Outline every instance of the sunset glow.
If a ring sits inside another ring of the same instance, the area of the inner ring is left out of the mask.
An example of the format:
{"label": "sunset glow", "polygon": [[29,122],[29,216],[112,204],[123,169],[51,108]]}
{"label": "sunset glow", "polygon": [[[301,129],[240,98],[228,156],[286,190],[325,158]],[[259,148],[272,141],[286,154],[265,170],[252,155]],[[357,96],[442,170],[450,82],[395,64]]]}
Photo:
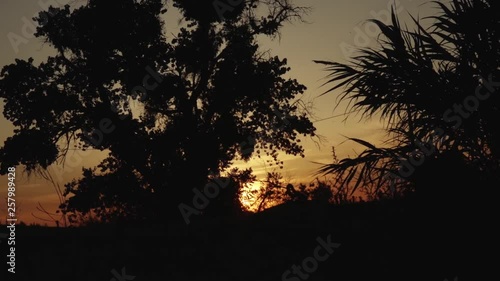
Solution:
{"label": "sunset glow", "polygon": [[262,183],[259,181],[253,181],[255,182],[245,184],[245,186],[242,190],[240,197],[240,200],[244,208],[245,209],[252,212],[256,212],[257,211],[257,207],[255,205],[256,200],[257,202],[258,195],[262,188]]}
{"label": "sunset glow", "polygon": [[[307,87],[302,99],[313,106],[314,124],[317,128],[317,134],[322,136],[323,141],[300,136],[305,154],[305,158],[282,154],[279,156],[284,162],[284,169],[279,171],[292,176],[294,181],[307,183],[315,178],[311,176],[320,166],[312,162],[327,163],[331,162],[331,146],[337,146],[338,157],[347,157],[360,149],[350,143],[339,145],[345,141],[345,136],[364,138],[375,144],[380,144],[385,133],[377,119],[359,123],[355,117],[343,123],[344,116],[337,113],[343,113],[344,103],[334,113],[335,95],[318,96],[327,88],[322,87],[324,74],[322,67],[312,62],[313,59],[345,59],[346,55],[341,46],[346,43],[353,45],[354,36],[353,29],[369,16],[371,10],[384,12],[387,8],[387,1],[370,1],[361,5],[345,0],[340,4],[335,1],[321,1],[313,2],[301,0],[296,5],[312,5],[311,23],[284,25],[282,32],[282,38],[276,41],[262,36],[262,50],[270,49],[275,54],[282,58],[287,58],[291,71],[286,75],[295,78]],[[51,183],[42,178],[33,176],[29,179],[25,176],[18,178],[20,187],[19,200],[24,201],[23,212],[19,214],[21,220],[27,223],[52,223],[39,220],[32,216],[32,212],[45,218],[36,208],[39,202],[53,214],[57,209],[58,198]],[[81,177],[81,167],[95,167],[107,154],[98,150],[91,150],[84,153],[73,149],[67,154],[68,158],[64,166],[60,163],[49,166],[55,179],[60,186]],[[6,65],[14,62],[17,58],[26,59],[32,56],[37,64],[45,60],[47,56],[54,55],[56,51],[48,44],[44,44],[38,39],[30,37],[26,44],[22,41],[13,52],[10,40],[1,40],[2,50],[11,50],[1,53],[0,64]],[[6,23],[2,25],[4,35],[10,32],[19,33],[24,23],[21,18],[31,18],[34,13],[42,9],[36,1],[31,5],[10,0],[1,1],[2,11],[10,11],[1,19]],[[253,158],[247,162],[235,160],[234,166],[252,168],[256,176],[261,179],[276,167],[270,167],[262,159]],[[169,29],[168,38],[180,27],[179,23],[180,15],[176,9],[171,8],[163,16]],[[13,134],[14,127],[10,121],[0,116],[0,141],[4,141]],[[402,3],[407,11],[419,11],[420,2]],[[72,1],[75,6],[83,5],[85,1]],[[4,102],[0,99],[0,110],[4,109]],[[5,191],[0,189],[0,196],[5,197]],[[337,10],[337,5],[343,6],[345,10]],[[32,186],[36,184],[38,188],[24,187],[23,185]],[[23,167],[19,165],[18,169],[22,172]],[[5,176],[0,176],[0,180],[5,180]],[[2,209],[0,215],[6,215]],[[70,2],[59,0],[59,3]],[[426,5],[423,9],[429,9]]]}

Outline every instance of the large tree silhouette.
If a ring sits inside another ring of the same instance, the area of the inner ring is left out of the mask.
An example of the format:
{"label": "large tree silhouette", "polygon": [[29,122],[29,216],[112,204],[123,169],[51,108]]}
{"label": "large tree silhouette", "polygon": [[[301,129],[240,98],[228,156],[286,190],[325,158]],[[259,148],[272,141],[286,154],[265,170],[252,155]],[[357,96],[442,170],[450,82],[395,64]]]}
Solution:
{"label": "large tree silhouette", "polygon": [[377,147],[363,140],[351,138],[367,148],[355,158],[346,158],[337,163],[324,166],[320,172],[339,174],[340,184],[347,186],[375,186],[376,192],[395,193],[419,189],[417,193],[428,199],[433,197],[442,200],[472,187],[494,181],[498,183],[500,152],[500,134],[495,124],[500,116],[500,99],[499,95],[500,77],[500,20],[498,0],[452,0],[449,5],[438,2],[432,2],[438,7],[439,15],[428,18],[434,21],[429,27],[423,27],[423,20],[412,18],[416,26],[414,30],[403,29],[396,14],[392,11],[392,23],[387,25],[377,20],[372,20],[381,30],[378,48],[364,48],[348,64],[328,61],[315,61],[325,66],[330,73],[326,84],[334,83],[327,93],[341,88],[340,101],[349,101],[350,106],[347,110],[351,112],[361,111],[364,118],[381,117],[387,128],[389,137],[384,148]]}
{"label": "large tree silhouette", "polygon": [[[315,131],[299,98],[306,88],[295,80],[282,77],[287,73],[286,59],[271,56],[259,49],[256,37],[260,35],[276,36],[284,22],[301,18],[306,9],[292,5],[289,0],[258,1],[244,0],[234,7],[234,1],[216,1],[220,6],[214,7],[214,1],[174,1],[174,6],[182,11],[186,25],[172,41],[167,40],[161,16],[167,5],[159,0],[118,0],[104,1],[90,0],[78,9],[52,8],[39,14],[36,36],[55,48],[58,54],[37,65],[31,60],[19,60],[3,68],[0,78],[0,96],[6,100],[4,116],[16,126],[15,135],[8,138],[0,151],[1,172],[5,174],[8,166],[23,164],[29,173],[63,160],[70,146],[76,144],[77,149],[95,149],[109,151],[109,156],[97,167],[84,170],[83,177],[66,185],[66,195],[71,195],[62,207],[66,213],[86,213],[92,210],[104,217],[144,218],[149,216],[172,215],[181,218],[177,207],[180,202],[191,202],[193,188],[202,188],[208,179],[220,175],[236,158],[248,159],[259,152],[266,153],[279,163],[278,151],[300,156],[304,152],[297,139],[298,134],[313,136]],[[138,105],[133,113],[132,101]]]}

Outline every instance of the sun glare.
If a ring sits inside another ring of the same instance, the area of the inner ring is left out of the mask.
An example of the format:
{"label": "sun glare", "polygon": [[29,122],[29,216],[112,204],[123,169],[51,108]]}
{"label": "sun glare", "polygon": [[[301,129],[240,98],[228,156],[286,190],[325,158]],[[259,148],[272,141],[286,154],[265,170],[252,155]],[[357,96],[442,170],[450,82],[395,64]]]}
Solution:
{"label": "sun glare", "polygon": [[257,211],[257,207],[255,205],[256,200],[258,199],[258,195],[262,187],[262,183],[259,180],[248,183],[246,183],[242,191],[240,196],[240,200],[242,204],[245,209],[252,212],[256,212]]}

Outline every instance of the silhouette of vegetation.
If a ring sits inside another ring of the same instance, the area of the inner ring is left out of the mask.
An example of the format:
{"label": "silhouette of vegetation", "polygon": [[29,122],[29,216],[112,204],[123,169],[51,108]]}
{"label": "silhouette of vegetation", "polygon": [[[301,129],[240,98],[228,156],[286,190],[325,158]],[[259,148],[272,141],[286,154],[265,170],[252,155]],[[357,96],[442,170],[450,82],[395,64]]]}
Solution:
{"label": "silhouette of vegetation", "polygon": [[30,58],[3,67],[0,77],[0,97],[6,100],[4,115],[16,128],[14,136],[8,138],[0,149],[0,171],[4,174],[9,166],[23,164],[28,172],[44,171],[49,165],[63,163],[69,149],[108,151],[110,155],[96,167],[83,169],[82,177],[66,184],[64,196],[70,197],[61,205],[62,211],[75,219],[91,213],[104,221],[166,217],[182,218],[177,207],[182,202],[191,202],[193,189],[203,187],[207,180],[222,176],[236,159],[246,160],[261,153],[270,156],[279,164],[278,152],[303,156],[304,150],[297,140],[298,135],[315,136],[315,129],[300,98],[306,88],[294,79],[283,78],[290,68],[286,66],[287,61],[260,50],[256,37],[260,35],[279,36],[280,27],[288,21],[301,20],[308,9],[292,5],[288,0],[259,1],[255,0],[242,1],[222,18],[217,17],[211,1],[175,1],[175,5],[184,15],[184,25],[172,40],[168,40],[161,16],[167,10],[161,0],[115,0],[105,1],[89,0],[86,4],[73,10],[67,5],[61,8],[51,7],[39,14],[36,36],[52,46],[58,53],[38,65]]}
{"label": "silhouette of vegetation", "polygon": [[[338,204],[338,205],[363,201],[361,196],[352,196],[349,189],[338,184],[339,182],[333,177],[324,177],[324,179],[317,178],[308,184],[300,183],[294,185],[284,180],[283,175],[278,172],[269,172],[265,180],[262,181],[260,188],[249,191],[250,195],[250,201],[253,202],[251,206],[255,211],[260,212],[275,206],[289,202],[299,202],[312,201],[318,203]],[[369,194],[363,194],[366,196]]]}
{"label": "silhouette of vegetation", "polygon": [[202,212],[206,215],[217,216],[240,216],[248,212],[242,205],[240,201],[244,186],[248,183],[255,181],[256,177],[253,173],[252,169],[239,170],[238,168],[233,168],[228,173],[227,177],[225,178],[218,179],[219,182],[228,182],[227,186],[220,189],[219,193],[215,198],[211,199],[209,206]]}
{"label": "silhouette of vegetation", "polygon": [[[382,31],[380,49],[365,49],[348,64],[319,61],[331,71],[329,83],[335,83],[329,92],[345,87],[339,98],[352,103],[347,112],[362,111],[365,118],[381,117],[387,126],[388,140],[382,149],[360,138],[347,139],[367,148],[355,158],[338,159],[333,146],[333,163],[324,166],[310,183],[294,183],[274,169],[259,183],[251,169],[230,169],[232,161],[266,153],[279,165],[277,150],[300,156],[303,151],[296,138],[298,134],[315,135],[300,97],[304,87],[294,80],[285,80],[286,62],[260,51],[254,37],[261,35],[278,36],[281,24],[300,15],[303,10],[290,5],[288,0],[219,0],[223,3],[240,3],[222,17],[213,9],[213,0],[174,0],[174,6],[184,13],[185,28],[171,42],[167,41],[160,17],[166,7],[158,0],[89,0],[87,5],[69,12],[67,6],[41,25],[37,34],[58,49],[58,54],[39,65],[21,59],[3,69],[0,78],[0,96],[7,101],[5,114],[18,128],[0,150],[0,172],[10,165],[23,164],[28,172],[37,172],[51,180],[44,168],[63,161],[69,148],[109,151],[109,156],[96,167],[84,167],[82,177],[65,184],[64,193],[56,188],[68,224],[82,227],[53,228],[20,223],[14,234],[22,243],[15,252],[19,268],[20,280],[34,280],[45,274],[55,280],[246,280],[458,280],[496,240],[495,211],[477,205],[497,206],[476,198],[478,185],[488,191],[498,187],[498,132],[493,131],[498,112],[498,92],[495,88],[499,69],[498,4],[492,0],[454,0],[449,7],[436,2],[442,13],[428,29],[415,18],[416,31],[403,30],[394,14],[390,25],[375,21]],[[191,224],[175,224],[171,216],[180,217],[177,203],[191,203],[195,195],[208,189],[220,188],[193,219]],[[452,111],[471,97],[482,83],[481,95],[491,95],[466,115]],[[248,216],[240,201],[241,197],[260,213]],[[57,217],[38,204],[43,218],[57,221]],[[450,108],[452,121],[442,115]],[[295,276],[286,274],[291,267]],[[8,236],[0,232],[0,241]]]}
{"label": "silhouette of vegetation", "polygon": [[[499,2],[492,0],[452,0],[449,5],[438,2],[431,2],[437,6],[439,13],[423,20],[411,17],[416,27],[412,30],[404,29],[393,9],[391,24],[385,24],[377,20],[370,20],[380,28],[379,48],[363,48],[348,64],[326,61],[314,61],[325,66],[329,74],[325,85],[333,84],[324,94],[340,89],[339,102],[349,101],[348,113],[361,112],[363,118],[381,118],[387,128],[388,139],[383,147],[378,147],[364,140],[353,138],[348,139],[366,147],[357,157],[343,159],[338,162],[323,166],[319,172],[335,174],[354,189],[370,187],[373,194],[380,193],[390,197],[412,194],[415,190],[425,198],[433,197],[442,199],[454,193],[464,195],[466,188],[475,185],[499,183],[500,137],[498,129],[494,125],[500,117],[500,68],[500,27]],[[433,20],[429,27],[424,27],[424,20]]]}

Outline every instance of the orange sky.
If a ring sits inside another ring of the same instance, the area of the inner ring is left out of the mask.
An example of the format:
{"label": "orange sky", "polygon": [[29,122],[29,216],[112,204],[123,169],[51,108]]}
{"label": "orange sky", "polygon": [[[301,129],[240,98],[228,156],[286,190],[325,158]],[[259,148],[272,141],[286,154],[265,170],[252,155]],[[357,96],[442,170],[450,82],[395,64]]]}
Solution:
{"label": "orange sky", "polygon": [[[388,10],[388,5],[395,2],[400,6],[399,14],[402,21],[409,23],[408,11],[413,15],[429,16],[433,11],[432,6],[423,0],[401,0],[397,1],[381,0],[295,0],[296,5],[311,6],[313,11],[306,18],[309,23],[294,23],[284,27],[281,40],[272,41],[261,37],[262,49],[270,49],[273,54],[287,59],[291,68],[290,75],[308,88],[303,98],[304,101],[313,103],[315,120],[319,120],[343,113],[345,108],[341,106],[334,112],[336,93],[318,97],[327,88],[322,86],[326,74],[320,65],[315,64],[312,60],[328,60],[345,62],[348,54],[341,48],[347,46],[365,47],[374,42],[374,31],[363,22],[369,18],[378,18],[384,21]],[[285,168],[281,171],[286,179],[290,179],[294,182],[310,181],[318,167],[314,162],[328,163],[332,160],[331,147],[336,145],[339,158],[361,152],[361,148],[348,143],[337,146],[345,140],[342,135],[360,138],[379,144],[385,135],[378,120],[363,121],[359,122],[359,117],[354,117],[347,122],[343,122],[343,116],[315,122],[318,134],[324,137],[325,141],[319,144],[308,138],[302,140],[305,150],[305,158],[286,155],[281,155]],[[25,59],[32,57],[39,63],[54,51],[39,39],[31,36],[32,32],[29,28],[23,30],[24,23],[44,7],[43,3],[58,2],[63,4],[68,2],[83,3],[77,0],[47,0],[35,1],[1,0],[0,5],[0,34],[3,38],[0,42],[0,66],[12,63],[15,58]],[[55,212],[58,205],[57,196],[52,185],[42,178],[28,178],[22,174],[22,167],[18,167],[16,198],[19,219],[28,222],[46,223],[35,218],[32,213],[40,217],[48,218],[36,209],[38,202],[50,212]],[[50,170],[55,180],[62,186],[67,182],[80,176],[82,166],[89,167],[99,163],[105,153],[75,151],[69,154],[65,167],[53,165]],[[256,175],[261,179],[275,168],[266,166],[264,159],[253,159],[247,163],[237,162],[238,167],[252,167]],[[13,134],[13,126],[0,115],[0,146],[5,139]],[[170,29],[166,37],[171,38],[171,30],[176,28],[178,16],[174,8],[166,14],[166,27]],[[26,42],[19,45],[17,51],[11,44],[8,38],[10,32],[26,38]],[[0,176],[0,197],[6,199],[7,185],[7,176]],[[0,218],[6,218],[6,205],[3,201],[0,205]],[[3,101],[0,100],[0,110],[3,110]]]}

